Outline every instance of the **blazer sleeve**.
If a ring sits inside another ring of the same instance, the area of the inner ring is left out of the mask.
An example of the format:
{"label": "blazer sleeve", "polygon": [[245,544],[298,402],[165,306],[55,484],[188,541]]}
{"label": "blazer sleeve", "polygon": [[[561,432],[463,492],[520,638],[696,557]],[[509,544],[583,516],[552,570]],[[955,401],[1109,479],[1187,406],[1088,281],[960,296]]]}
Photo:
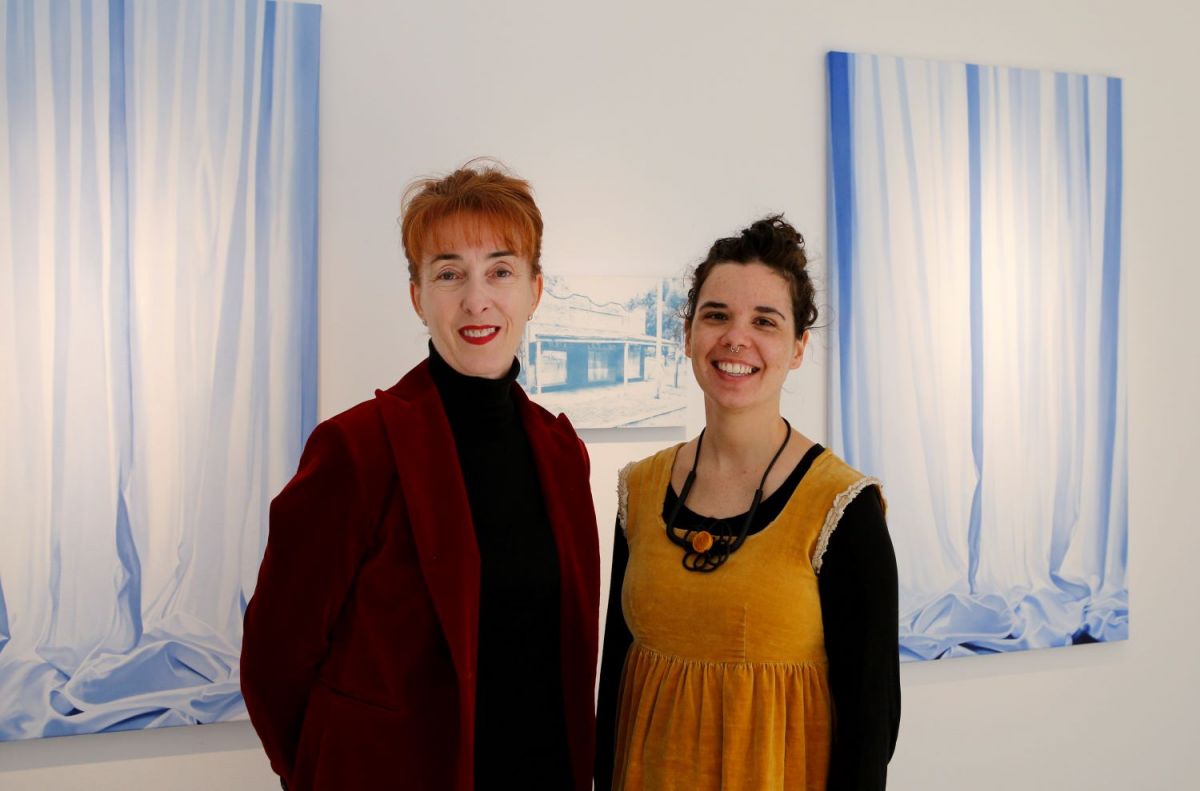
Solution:
{"label": "blazer sleeve", "polygon": [[271,503],[268,540],[254,594],[245,611],[241,669],[241,685],[248,712],[275,772],[286,779],[294,765],[306,706],[320,667],[328,651],[330,635],[358,570],[374,541],[375,521],[363,499],[361,465],[342,429],[333,422],[321,423],[307,441],[296,475]]}

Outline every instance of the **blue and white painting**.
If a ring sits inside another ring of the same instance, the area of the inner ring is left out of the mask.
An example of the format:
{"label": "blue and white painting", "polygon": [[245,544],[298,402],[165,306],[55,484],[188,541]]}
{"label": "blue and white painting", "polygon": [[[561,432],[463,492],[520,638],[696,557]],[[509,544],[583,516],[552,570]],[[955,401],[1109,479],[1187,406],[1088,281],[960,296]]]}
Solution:
{"label": "blue and white painting", "polygon": [[592,429],[684,426],[691,370],[683,351],[683,310],[687,290],[679,278],[561,276],[547,275],[541,302],[527,328],[518,355],[522,367],[520,382],[533,399],[552,412],[566,414],[576,429]]}
{"label": "blue and white painting", "polygon": [[238,673],[243,608],[252,591],[265,539],[268,501],[289,478],[316,417],[315,308],[319,6],[270,2],[161,0],[0,0],[0,437],[0,740],[211,722],[244,716]]}
{"label": "blue and white painting", "polygon": [[1128,638],[1126,373],[1121,280],[1122,151],[1122,82],[1115,78],[835,52],[828,55],[831,329],[831,442],[851,464],[883,480],[899,567],[901,652],[905,659],[931,659]]}

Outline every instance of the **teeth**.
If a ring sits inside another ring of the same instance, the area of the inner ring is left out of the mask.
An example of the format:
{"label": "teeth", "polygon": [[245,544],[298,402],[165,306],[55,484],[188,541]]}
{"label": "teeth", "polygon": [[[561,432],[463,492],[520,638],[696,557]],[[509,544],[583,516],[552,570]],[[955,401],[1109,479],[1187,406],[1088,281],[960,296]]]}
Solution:
{"label": "teeth", "polygon": [[482,338],[493,334],[498,330],[495,328],[486,328],[484,329],[465,329],[461,331],[465,337],[476,338]]}
{"label": "teeth", "polygon": [[748,365],[738,363],[726,362],[717,362],[716,367],[723,372],[732,375],[739,376],[748,375],[754,372],[754,368]]}

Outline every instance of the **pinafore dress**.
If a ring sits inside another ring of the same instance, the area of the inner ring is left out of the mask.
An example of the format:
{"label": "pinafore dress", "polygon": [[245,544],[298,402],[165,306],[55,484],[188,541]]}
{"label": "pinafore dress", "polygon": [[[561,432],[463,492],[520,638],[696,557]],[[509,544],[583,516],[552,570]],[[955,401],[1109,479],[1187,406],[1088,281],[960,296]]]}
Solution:
{"label": "pinafore dress", "polygon": [[828,450],[821,453],[801,480],[779,517],[763,530],[748,537],[740,549],[712,574],[685,570],[681,563],[683,551],[666,537],[662,507],[678,445],[621,471],[621,522],[631,551],[621,598],[624,615],[634,639],[626,658],[619,695],[613,789],[667,791],[707,791],[711,789],[825,790],[830,747],[832,712],[817,578],[824,549],[846,506],[867,486],[879,483],[855,471]]}

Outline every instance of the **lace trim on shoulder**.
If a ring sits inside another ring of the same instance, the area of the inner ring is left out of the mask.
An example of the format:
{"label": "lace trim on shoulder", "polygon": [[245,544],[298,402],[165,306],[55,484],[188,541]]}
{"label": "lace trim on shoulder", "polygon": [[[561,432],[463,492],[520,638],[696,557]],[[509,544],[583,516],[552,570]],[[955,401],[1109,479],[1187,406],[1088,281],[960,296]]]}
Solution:
{"label": "lace trim on shoulder", "polygon": [[833,533],[849,504],[865,489],[870,486],[876,486],[883,490],[880,480],[874,477],[866,476],[861,478],[835,497],[832,505],[827,514],[819,535],[812,561],[812,566],[815,573],[819,574],[823,563],[823,558]]}
{"label": "lace trim on shoulder", "polygon": [[618,485],[617,489],[618,499],[618,518],[622,531],[626,530],[629,494],[629,487],[628,480],[630,472],[636,463],[630,462],[621,469],[618,474]]}

